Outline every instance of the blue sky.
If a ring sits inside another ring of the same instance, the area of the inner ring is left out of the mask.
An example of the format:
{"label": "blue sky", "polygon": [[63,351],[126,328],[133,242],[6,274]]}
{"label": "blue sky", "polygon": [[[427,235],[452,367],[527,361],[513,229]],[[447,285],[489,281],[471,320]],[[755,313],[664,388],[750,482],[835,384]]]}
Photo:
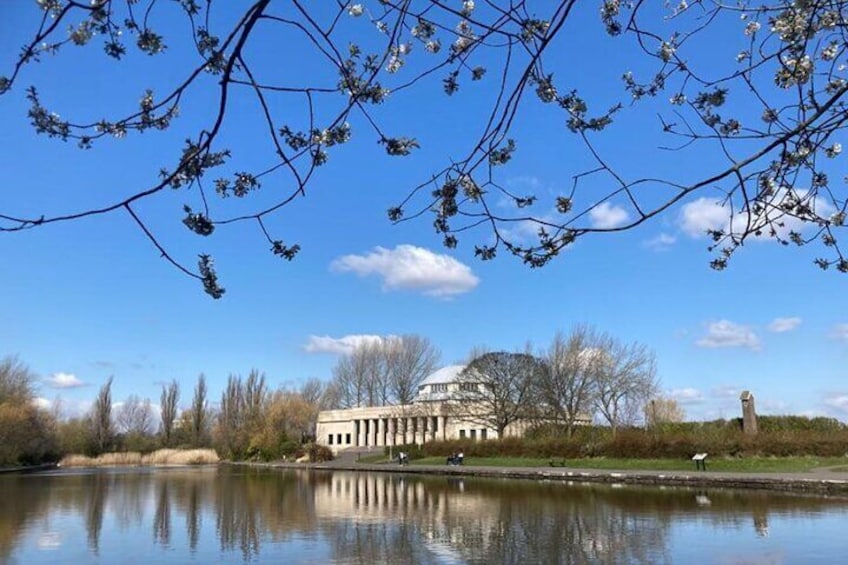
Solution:
{"label": "blue sky", "polygon": [[[461,238],[458,249],[446,250],[426,219],[391,226],[385,210],[448,159],[458,157],[477,131],[484,101],[492,95],[493,82],[464,80],[456,96],[445,98],[438,79],[390,100],[376,112],[393,134],[415,136],[423,147],[405,160],[386,156],[360,122],[353,121],[354,141],[331,154],[329,163],[318,170],[307,193],[269,223],[274,235],[304,248],[292,264],[273,258],[255,225],[239,224],[203,240],[182,227],[182,206],[197,196],[174,190],[141,205],[137,209],[170,252],[190,265],[201,251],[212,253],[227,295],[217,302],[204,294],[198,284],[165,263],[126,214],[120,213],[0,235],[0,355],[16,354],[42,377],[38,395],[49,400],[61,398],[68,412],[81,411],[111,374],[117,401],[132,393],[157,401],[162,381],[180,380],[186,404],[198,373],[204,373],[216,398],[229,374],[262,369],[273,386],[294,387],[308,377],[328,378],[338,354],[363,337],[415,333],[428,337],[441,351],[445,365],[463,359],[474,345],[506,349],[546,347],[555,333],[586,322],[623,340],[644,342],[656,352],[663,392],[681,401],[690,419],[739,416],[738,395],[743,388],[753,390],[761,413],[827,414],[848,420],[848,315],[841,305],[845,276],[813,267],[814,250],[783,248],[772,242],[751,241],[722,273],[710,270],[705,229],[716,222],[715,193],[703,192],[655,221],[629,232],[585,238],[544,269],[531,270],[505,255],[488,263],[474,259],[473,244],[489,242],[484,231]],[[144,88],[173,82],[190,59],[177,43],[157,59],[131,53],[125,65],[108,64],[95,44],[27,68],[15,90],[0,98],[4,142],[0,162],[4,174],[0,213],[47,215],[108,203],[142,188],[173,158],[185,139],[215,108],[202,90],[188,96],[171,131],[105,141],[89,151],[37,136],[28,124],[23,89],[32,82],[40,86],[45,106],[61,114],[96,120],[104,111],[133,109]],[[542,194],[536,213],[545,216],[553,197],[570,189],[572,175],[592,164],[555,111],[532,101],[524,106],[513,133],[520,150],[499,174],[510,190]],[[603,109],[624,95],[619,75],[634,65],[633,44],[606,39],[595,8],[576,15],[570,31],[552,53],[562,74]],[[621,170],[679,177],[713,165],[709,154],[660,152],[654,111],[626,106],[617,124],[597,139]],[[229,172],[263,166],[270,150],[249,98],[236,98],[222,136],[235,152]],[[327,79],[307,53],[265,39],[249,45],[249,54],[261,70],[318,82]],[[27,3],[17,3],[0,17],[0,74],[6,73],[39,12]],[[627,211],[614,202],[591,218],[594,225],[616,226]],[[365,18],[345,22],[356,38],[375,33]],[[260,200],[287,188],[285,177],[268,183]],[[595,57],[579,57],[590,45]]]}

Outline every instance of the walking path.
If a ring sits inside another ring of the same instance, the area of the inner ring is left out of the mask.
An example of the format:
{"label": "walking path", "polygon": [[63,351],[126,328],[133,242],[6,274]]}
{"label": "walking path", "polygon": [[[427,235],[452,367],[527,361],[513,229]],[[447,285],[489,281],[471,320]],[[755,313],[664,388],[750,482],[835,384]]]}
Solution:
{"label": "walking path", "polygon": [[601,470],[560,467],[499,467],[479,466],[411,465],[400,466],[395,463],[373,464],[357,463],[356,455],[347,455],[330,462],[309,464],[275,463],[250,465],[275,468],[291,468],[361,472],[400,473],[418,475],[466,476],[493,478],[551,480],[616,484],[726,488],[744,488],[848,495],[848,472],[833,472],[823,468],[801,473],[740,473],[701,471]]}

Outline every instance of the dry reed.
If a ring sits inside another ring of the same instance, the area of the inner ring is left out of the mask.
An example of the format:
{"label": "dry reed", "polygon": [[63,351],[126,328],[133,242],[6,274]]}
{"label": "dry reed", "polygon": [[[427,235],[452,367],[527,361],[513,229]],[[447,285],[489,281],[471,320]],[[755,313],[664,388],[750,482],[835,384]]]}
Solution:
{"label": "dry reed", "polygon": [[171,466],[214,464],[219,462],[219,457],[213,449],[192,449],[188,450],[170,449],[161,449],[149,454],[143,455],[137,452],[106,453],[94,458],[75,454],[64,457],[59,464],[62,467],[97,467],[120,466]]}

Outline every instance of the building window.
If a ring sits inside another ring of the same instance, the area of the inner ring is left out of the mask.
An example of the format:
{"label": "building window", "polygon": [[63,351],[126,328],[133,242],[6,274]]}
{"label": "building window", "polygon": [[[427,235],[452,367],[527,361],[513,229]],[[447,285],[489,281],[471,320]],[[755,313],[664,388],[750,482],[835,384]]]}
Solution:
{"label": "building window", "polygon": [[480,432],[480,436],[481,440],[486,440],[487,438],[487,429],[481,429]]}
{"label": "building window", "polygon": [[438,383],[440,384],[435,384],[431,385],[431,391],[434,392],[447,392],[448,388],[448,387],[447,383]]}
{"label": "building window", "polygon": [[328,439],[328,443],[329,445],[333,445],[333,438],[334,440],[333,434],[329,434]]}
{"label": "building window", "polygon": [[438,417],[434,417],[433,420],[433,432],[438,432]]}
{"label": "building window", "polygon": [[477,430],[475,429],[471,429],[470,432],[470,436],[471,440],[476,440],[476,434]]}
{"label": "building window", "polygon": [[479,389],[477,387],[477,383],[460,383],[459,387],[461,391],[470,392],[475,392]]}
{"label": "building window", "polygon": [[464,439],[466,436],[466,430],[462,429],[459,430],[459,435],[460,439]]}
{"label": "building window", "polygon": [[351,435],[352,434],[348,433],[346,435],[346,444],[350,445],[351,443]]}
{"label": "building window", "polygon": [[338,434],[337,435],[337,444],[341,445],[342,443],[342,434],[340,433]]}

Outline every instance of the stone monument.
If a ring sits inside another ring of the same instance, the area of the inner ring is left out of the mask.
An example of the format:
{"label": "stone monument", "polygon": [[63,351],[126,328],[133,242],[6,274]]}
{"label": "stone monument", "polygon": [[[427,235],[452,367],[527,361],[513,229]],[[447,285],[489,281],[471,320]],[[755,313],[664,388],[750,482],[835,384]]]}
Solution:
{"label": "stone monument", "polygon": [[742,423],[743,433],[747,435],[756,435],[758,430],[757,425],[757,418],[756,414],[753,394],[750,391],[746,390],[741,393],[740,398],[742,405]]}

